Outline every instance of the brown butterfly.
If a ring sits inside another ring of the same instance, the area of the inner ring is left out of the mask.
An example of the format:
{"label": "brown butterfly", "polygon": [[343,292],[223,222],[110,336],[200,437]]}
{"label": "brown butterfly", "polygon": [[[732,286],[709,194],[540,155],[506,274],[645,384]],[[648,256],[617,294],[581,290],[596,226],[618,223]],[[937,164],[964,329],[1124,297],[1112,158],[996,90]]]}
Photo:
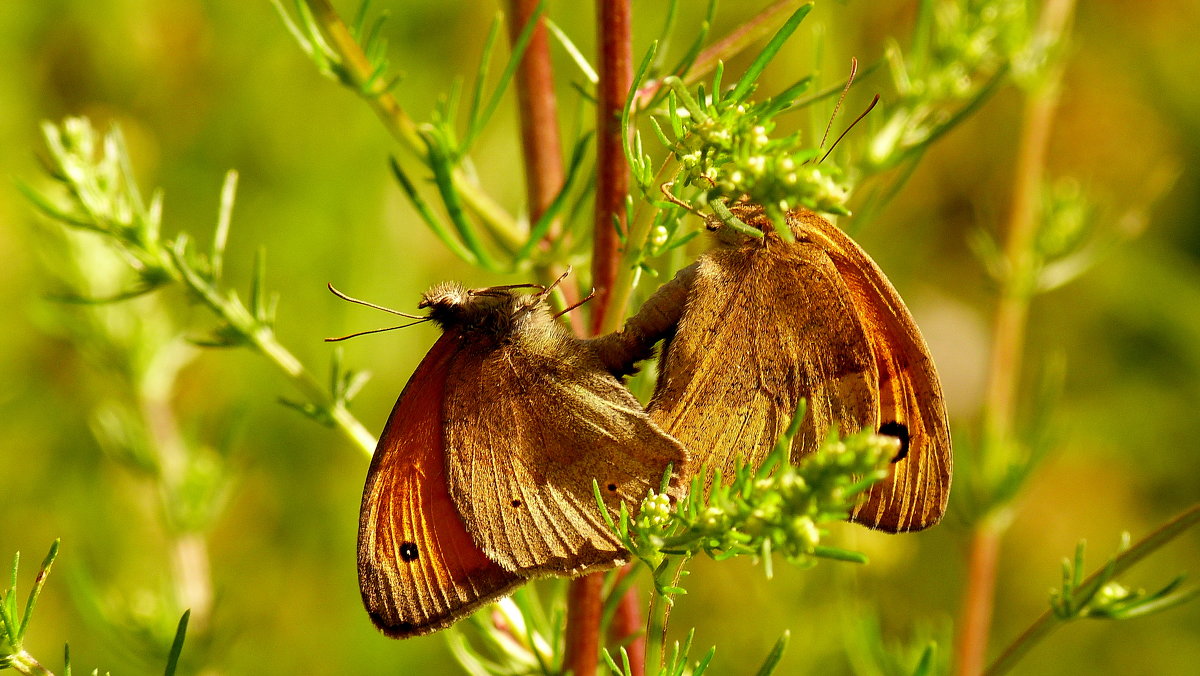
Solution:
{"label": "brown butterfly", "polygon": [[737,462],[761,463],[785,430],[802,396],[807,400],[807,416],[793,446],[794,460],[814,451],[830,428],[845,434],[867,428],[899,438],[901,444],[887,479],[874,485],[850,518],[867,526],[893,532],[923,529],[938,522],[945,511],[951,480],[951,445],[940,384],[928,349],[905,305],[882,272],[859,246],[832,224],[808,210],[794,210],[785,216],[796,242],[782,240],[760,206],[744,203],[730,208],[739,220],[764,234],[761,238],[743,234],[713,217],[708,221],[721,243],[658,290],[620,332],[597,340],[594,346],[609,368],[618,372],[633,358],[642,358],[655,341],[665,337],[658,383],[648,411],[655,422],[686,445],[696,460],[730,478]]}
{"label": "brown butterfly", "polygon": [[446,627],[539,574],[574,575],[623,563],[626,553],[605,523],[594,498],[593,480],[597,481],[608,504],[616,509],[622,501],[636,506],[651,488],[658,488],[669,465],[673,468],[672,491],[682,485],[688,456],[682,445],[653,423],[640,404],[602,365],[585,342],[572,336],[551,314],[545,301],[550,288],[523,295],[510,286],[468,290],[456,284],[442,284],[428,291],[419,305],[444,331],[410,378],[391,413],[370,465],[361,506],[358,545],[359,580],[363,601],[374,623],[386,634],[399,638],[427,633]]}

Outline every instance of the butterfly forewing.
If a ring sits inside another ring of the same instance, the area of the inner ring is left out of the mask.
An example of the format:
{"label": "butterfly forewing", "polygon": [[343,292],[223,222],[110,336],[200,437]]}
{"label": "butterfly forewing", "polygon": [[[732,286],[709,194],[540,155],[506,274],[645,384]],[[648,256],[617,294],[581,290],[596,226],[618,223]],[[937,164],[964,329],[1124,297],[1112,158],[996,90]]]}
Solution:
{"label": "butterfly forewing", "polygon": [[507,593],[524,581],[521,577],[502,569],[475,547],[447,491],[442,435],[443,421],[442,404],[448,368],[457,351],[459,337],[451,331],[440,338],[421,363],[399,397],[381,437],[368,473],[360,515],[358,558],[360,588],[365,606],[376,625],[391,636],[402,637],[431,632],[449,625],[480,606]]}
{"label": "butterfly forewing", "polygon": [[572,574],[620,563],[626,554],[603,519],[594,496],[593,481],[597,482],[608,505],[615,510],[623,500],[633,511],[652,488],[657,489],[668,464],[674,468],[677,489],[688,458],[682,446],[652,423],[636,399],[602,368],[594,355],[556,325],[541,325],[552,321],[547,313],[529,317],[534,326],[515,331],[508,341],[491,350],[465,351],[452,367],[445,413],[450,420],[470,415],[478,424],[452,426],[446,431],[451,493],[476,544],[505,569],[527,575],[550,573]]}

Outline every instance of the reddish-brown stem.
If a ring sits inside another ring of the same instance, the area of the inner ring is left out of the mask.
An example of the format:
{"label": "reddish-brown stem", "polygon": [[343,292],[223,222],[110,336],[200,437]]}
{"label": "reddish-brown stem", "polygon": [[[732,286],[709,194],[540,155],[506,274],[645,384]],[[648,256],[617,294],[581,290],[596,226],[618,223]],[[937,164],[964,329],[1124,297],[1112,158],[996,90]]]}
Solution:
{"label": "reddish-brown stem", "polygon": [[[547,32],[544,23],[540,19],[533,30],[514,79],[516,89],[520,122],[529,218],[531,223],[539,220],[553,201],[565,181],[557,114],[557,106]],[[539,4],[538,0],[510,0],[509,34],[511,42],[516,42]],[[551,264],[538,271],[542,282],[557,278],[564,271],[560,264]],[[543,239],[543,249],[562,235],[560,223],[554,222]],[[567,284],[560,286],[568,306],[574,305],[578,298],[576,286]],[[581,313],[568,313],[567,317],[578,335],[584,331]]]}
{"label": "reddish-brown stem", "polygon": [[[636,676],[642,676],[645,672],[646,640],[643,631],[640,602],[636,588],[631,587],[625,593],[616,609],[609,632],[610,639],[617,643],[624,643],[630,666],[630,673]],[[619,579],[634,573],[633,564],[629,564],[619,572]]]}
{"label": "reddish-brown stem", "polygon": [[599,640],[601,616],[601,597],[604,578],[604,573],[593,573],[571,581],[568,590],[566,628],[566,641],[563,670],[571,672],[575,676],[594,676],[599,657]]}
{"label": "reddish-brown stem", "polygon": [[[1014,168],[1013,199],[1006,230],[1004,251],[1008,272],[1002,288],[993,326],[993,342],[985,404],[984,434],[991,457],[982,457],[979,464],[985,482],[996,481],[1010,460],[999,451],[1012,447],[1015,434],[1016,405],[1033,274],[1033,241],[1037,231],[1040,196],[1053,120],[1057,106],[1061,71],[1053,68],[1026,95],[1017,157]],[[1009,522],[1003,505],[997,505],[975,525],[967,565],[968,572],[956,648],[956,673],[960,676],[975,676],[983,672],[991,627],[996,565],[1001,539]],[[1035,33],[1048,41],[1062,40],[1072,13],[1075,0],[1048,0],[1043,6]]]}
{"label": "reddish-brown stem", "polygon": [[594,247],[592,263],[593,285],[598,293],[592,309],[591,326],[593,332],[599,332],[609,307],[610,294],[618,269],[619,232],[624,232],[627,225],[625,203],[629,188],[629,173],[624,154],[620,117],[632,83],[631,13],[629,0],[598,0],[598,71],[596,140],[597,170],[594,223]]}
{"label": "reddish-brown stem", "polygon": [[[1029,240],[1036,225],[1036,195],[1042,180],[1049,125],[1053,112],[1053,103],[1031,97],[1025,108],[1025,121],[1016,168],[1015,194],[1009,224],[1006,250],[1011,282],[1004,285],[994,321],[992,352],[985,418],[985,435],[990,441],[987,447],[994,450],[1006,447],[1012,438],[1016,397],[1028,309],[1028,290],[1018,286],[1029,262]],[[983,671],[991,625],[996,563],[1001,538],[1005,527],[985,518],[975,528],[967,563],[968,573],[958,640],[956,673],[962,676],[975,676]],[[984,458],[980,464],[986,476],[991,474],[987,468],[1000,460]]]}
{"label": "reddish-brown stem", "polygon": [[1023,126],[1014,173],[1014,192],[1004,255],[1009,267],[1009,279],[1004,285],[994,321],[994,334],[986,402],[988,434],[1004,437],[1011,429],[1023,356],[1023,342],[1028,311],[1028,279],[1032,262],[1032,240],[1036,233],[1040,203],[1039,196],[1045,173],[1045,162],[1057,96],[1031,93],[1025,104]]}
{"label": "reddish-brown stem", "polygon": [[960,629],[958,633],[957,673],[961,676],[975,676],[983,671],[993,606],[993,591],[1000,540],[1004,528],[991,526],[985,522],[978,525],[972,536],[968,558],[967,588],[975,592],[964,595]]}
{"label": "reddish-brown stem", "polygon": [[[597,0],[598,68],[596,141],[597,171],[593,239],[592,280],[596,295],[592,304],[591,333],[597,333],[603,325],[618,267],[619,255],[618,226],[623,231],[626,226],[625,203],[629,183],[628,168],[625,161],[619,116],[632,84],[631,8],[629,0]],[[601,594],[603,575],[597,573],[573,580],[570,585],[566,623],[566,650],[563,667],[577,676],[592,676],[596,670],[600,644]]]}
{"label": "reddish-brown stem", "polygon": [[[537,220],[553,201],[563,182],[563,166],[557,116],[557,108],[547,34],[544,23],[540,20],[532,33],[515,77],[515,82],[519,108],[526,181],[527,197],[531,220]],[[510,39],[516,41],[539,4],[538,0],[510,0],[511,19],[509,23]],[[557,236],[559,229],[555,225],[547,235],[548,240]]]}

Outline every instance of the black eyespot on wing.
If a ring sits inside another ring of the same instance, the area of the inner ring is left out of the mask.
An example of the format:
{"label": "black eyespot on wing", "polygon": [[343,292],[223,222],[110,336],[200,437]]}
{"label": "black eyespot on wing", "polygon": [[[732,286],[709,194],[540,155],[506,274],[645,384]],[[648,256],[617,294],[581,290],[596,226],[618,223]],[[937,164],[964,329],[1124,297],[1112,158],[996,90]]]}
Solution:
{"label": "black eyespot on wing", "polygon": [[403,561],[408,562],[414,561],[418,558],[419,554],[418,548],[414,542],[405,542],[400,545],[399,550],[400,555]]}
{"label": "black eyespot on wing", "polygon": [[511,506],[515,508],[520,506],[522,503],[519,499],[515,499],[511,501]]}
{"label": "black eyespot on wing", "polygon": [[618,486],[614,483],[610,483],[607,485],[607,489],[611,492],[616,492]]}
{"label": "black eyespot on wing", "polygon": [[895,437],[899,439],[901,443],[901,447],[896,456],[892,458],[891,462],[894,463],[903,459],[908,455],[910,438],[907,427],[902,423],[894,421],[890,421],[880,426],[878,433]]}

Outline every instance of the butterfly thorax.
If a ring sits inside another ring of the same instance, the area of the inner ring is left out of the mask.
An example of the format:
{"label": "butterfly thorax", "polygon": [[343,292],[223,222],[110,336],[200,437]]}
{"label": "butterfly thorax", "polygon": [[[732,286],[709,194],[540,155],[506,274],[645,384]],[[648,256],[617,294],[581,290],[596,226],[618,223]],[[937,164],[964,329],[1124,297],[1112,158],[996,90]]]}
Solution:
{"label": "butterfly thorax", "polygon": [[419,307],[428,310],[429,316],[445,331],[456,331],[468,339],[474,348],[487,350],[498,346],[519,343],[524,350],[534,353],[545,353],[561,342],[568,334],[554,320],[542,300],[541,294],[522,294],[506,288],[467,289],[459,284],[448,282],[433,287],[425,293]]}
{"label": "butterfly thorax", "polygon": [[425,293],[418,307],[428,310],[429,315],[444,331],[457,330],[468,332],[504,336],[512,333],[515,319],[523,312],[524,299],[509,291],[496,291],[468,289],[454,283],[444,283],[435,286]]}

